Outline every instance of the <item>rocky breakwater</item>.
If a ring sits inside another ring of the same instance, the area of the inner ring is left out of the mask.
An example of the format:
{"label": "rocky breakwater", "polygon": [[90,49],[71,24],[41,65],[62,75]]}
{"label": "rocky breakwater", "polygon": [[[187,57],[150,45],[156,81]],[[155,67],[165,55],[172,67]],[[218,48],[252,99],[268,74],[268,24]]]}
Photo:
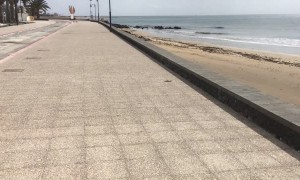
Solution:
{"label": "rocky breakwater", "polygon": [[183,28],[176,26],[147,26],[149,25],[143,26],[133,26],[118,24],[112,24],[114,27],[124,29],[130,28],[141,29],[149,29],[164,30],[173,29],[178,30]]}
{"label": "rocky breakwater", "polygon": [[151,28],[154,29],[160,30],[169,29],[183,29],[181,27],[175,26],[174,27],[170,26],[165,26],[167,27],[163,26],[155,26]]}

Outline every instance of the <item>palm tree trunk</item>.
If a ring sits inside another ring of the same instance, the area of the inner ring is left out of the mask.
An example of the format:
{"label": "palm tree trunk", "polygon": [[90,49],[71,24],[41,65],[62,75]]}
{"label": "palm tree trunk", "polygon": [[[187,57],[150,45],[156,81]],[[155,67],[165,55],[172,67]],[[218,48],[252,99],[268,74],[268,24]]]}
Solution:
{"label": "palm tree trunk", "polygon": [[6,22],[9,23],[11,22],[10,19],[11,21],[10,14],[9,8],[10,10],[9,4],[9,0],[6,0]]}
{"label": "palm tree trunk", "polygon": [[17,3],[15,0],[15,20],[18,26],[19,23],[18,14],[18,12]]}
{"label": "palm tree trunk", "polygon": [[[21,20],[18,21],[21,21],[23,22],[23,7],[21,5],[22,1],[20,1],[19,9],[21,17]],[[23,4],[23,6],[24,6],[24,5]]]}
{"label": "palm tree trunk", "polygon": [[15,21],[14,14],[14,4],[13,0],[10,0],[10,21],[13,22]]}
{"label": "palm tree trunk", "polygon": [[1,1],[0,4],[0,23],[3,23],[3,10],[2,12],[3,8],[3,2],[5,2],[0,0]]}

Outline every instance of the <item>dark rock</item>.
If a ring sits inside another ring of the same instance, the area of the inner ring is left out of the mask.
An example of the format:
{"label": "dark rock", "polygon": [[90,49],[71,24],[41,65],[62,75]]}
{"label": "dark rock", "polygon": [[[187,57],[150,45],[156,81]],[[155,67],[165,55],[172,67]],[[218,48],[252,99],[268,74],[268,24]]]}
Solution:
{"label": "dark rock", "polygon": [[140,29],[146,29],[150,27],[148,26],[136,26],[133,28]]}
{"label": "dark rock", "polygon": [[163,30],[165,28],[162,26],[154,26],[154,29]]}
{"label": "dark rock", "polygon": [[[132,26],[117,24],[113,24],[114,27],[121,28],[128,28],[132,27],[138,29],[147,29],[149,28],[158,30],[171,29],[181,29],[181,27],[175,26],[174,27],[170,26],[165,26],[167,27],[161,26],[152,26],[146,25],[142,26],[140,25]],[[108,23],[110,22],[105,22]]]}
{"label": "dark rock", "polygon": [[165,26],[167,27],[161,26],[154,26],[153,29],[163,30],[164,29],[181,29],[181,27],[175,26],[174,27],[170,26]]}
{"label": "dark rock", "polygon": [[131,28],[127,25],[115,24],[111,24],[115,27],[118,28]]}

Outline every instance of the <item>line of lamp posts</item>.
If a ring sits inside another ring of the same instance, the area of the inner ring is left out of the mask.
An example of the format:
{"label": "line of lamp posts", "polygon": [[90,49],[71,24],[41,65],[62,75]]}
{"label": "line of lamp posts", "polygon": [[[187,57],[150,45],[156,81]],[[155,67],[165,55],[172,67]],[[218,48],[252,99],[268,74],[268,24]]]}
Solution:
{"label": "line of lamp posts", "polygon": [[[97,1],[98,12],[98,16],[97,16],[96,15],[96,4],[92,4],[92,0],[90,0],[90,17],[92,20],[92,8],[94,5],[95,11],[95,19],[96,21],[96,16],[97,18],[97,21],[100,22],[99,6],[99,0],[95,0]],[[109,0],[109,15],[110,29],[110,31],[112,27],[112,23],[111,10],[111,0]]]}

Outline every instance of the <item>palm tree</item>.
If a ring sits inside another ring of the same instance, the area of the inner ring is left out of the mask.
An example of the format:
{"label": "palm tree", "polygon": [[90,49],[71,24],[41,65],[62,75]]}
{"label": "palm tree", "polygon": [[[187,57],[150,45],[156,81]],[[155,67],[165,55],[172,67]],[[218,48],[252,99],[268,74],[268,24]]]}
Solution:
{"label": "palm tree", "polygon": [[5,22],[3,20],[3,9],[4,1],[6,0],[0,0],[0,23],[1,23]]}
{"label": "palm tree", "polygon": [[[3,7],[5,1],[6,7],[6,21],[10,23],[16,21],[18,24],[18,9],[17,5],[19,1],[20,0],[0,0],[0,23],[4,22],[3,21]],[[26,9],[27,13],[31,15],[32,16],[37,16],[37,18],[40,18],[40,11],[46,12],[50,8],[45,0],[21,0],[23,3],[23,5]]]}
{"label": "palm tree", "polygon": [[10,5],[9,1],[11,0],[6,0],[5,3],[5,9],[6,13],[5,11],[6,15],[6,22],[9,23],[11,22],[11,16],[10,9]]}
{"label": "palm tree", "polygon": [[14,13],[15,11],[15,20],[18,26],[19,22],[18,13],[18,9],[17,5],[19,1],[20,0],[14,0],[14,5],[15,9]]}
{"label": "palm tree", "polygon": [[40,17],[40,11],[46,12],[48,8],[49,10],[50,8],[45,0],[30,0],[27,7],[26,8],[27,12],[32,16],[37,16],[38,20]]}
{"label": "palm tree", "polygon": [[14,0],[9,0],[9,5],[10,9],[9,7],[10,15],[10,22],[14,22],[15,20],[15,15],[14,11],[15,13],[14,8]]}

